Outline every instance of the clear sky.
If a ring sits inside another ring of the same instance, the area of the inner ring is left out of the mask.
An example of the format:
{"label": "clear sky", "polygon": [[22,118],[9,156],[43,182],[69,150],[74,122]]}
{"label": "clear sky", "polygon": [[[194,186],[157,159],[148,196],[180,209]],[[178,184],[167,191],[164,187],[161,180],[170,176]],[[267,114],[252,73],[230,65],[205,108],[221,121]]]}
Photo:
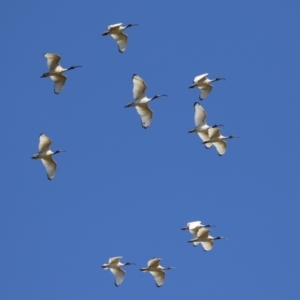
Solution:
{"label": "clear sky", "polygon": [[[0,209],[1,255],[0,300],[102,299],[191,299],[208,297],[212,300],[299,299],[299,146],[299,69],[300,37],[300,1],[60,1],[3,1],[0,12],[2,65],[1,70],[1,205]],[[220,158],[214,149],[206,150],[197,135],[186,133],[194,127],[194,102],[198,100],[198,90],[188,89],[194,77],[207,72],[210,78],[225,77],[226,81],[216,82],[210,95],[201,103],[207,111],[209,124],[224,124],[223,135],[237,134],[241,138],[229,140],[226,154]],[[154,112],[153,121],[148,129],[143,129],[135,109],[123,107],[133,100],[131,76],[138,73],[148,84],[147,95],[168,94],[150,104]],[[180,230],[187,222],[196,220],[217,225],[210,234],[227,236],[229,240],[216,241],[212,251],[206,252],[187,243],[191,234]],[[51,79],[39,77],[47,71],[46,60],[42,55],[47,52],[62,55],[61,66],[80,65],[84,66],[67,73],[68,80],[61,94],[55,96]],[[58,164],[56,178],[48,181],[41,161],[29,159],[37,150],[39,135],[42,131],[53,140],[52,150],[63,149],[67,151],[54,157]],[[126,52],[120,55],[112,38],[100,36],[107,26],[118,22],[139,24],[126,30],[130,40]],[[151,257],[162,257],[162,266],[176,266],[178,270],[168,272],[163,287],[157,288],[151,275],[138,271]],[[110,256],[119,256],[138,265],[126,267],[126,278],[119,288],[115,288],[112,274],[100,267]]]}

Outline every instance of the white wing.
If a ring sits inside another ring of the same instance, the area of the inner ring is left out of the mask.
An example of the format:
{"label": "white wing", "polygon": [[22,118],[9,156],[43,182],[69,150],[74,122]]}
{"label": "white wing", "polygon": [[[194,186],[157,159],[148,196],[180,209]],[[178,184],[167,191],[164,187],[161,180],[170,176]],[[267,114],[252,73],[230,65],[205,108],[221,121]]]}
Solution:
{"label": "white wing", "polygon": [[52,142],[50,138],[48,138],[45,134],[41,134],[39,138],[39,152],[45,152],[50,149],[49,148]]}
{"label": "white wing", "polygon": [[149,127],[151,123],[152,119],[153,111],[148,107],[147,103],[143,103],[145,104],[140,104],[136,106],[135,106],[137,111],[141,118],[142,127],[145,128]]}
{"label": "white wing", "polygon": [[207,238],[210,232],[210,230],[206,228],[203,227],[199,229],[197,233],[197,237],[200,238]]}
{"label": "white wing", "polygon": [[194,83],[204,82],[203,81],[207,78],[204,78],[209,74],[207,73],[200,75],[195,77],[194,79]]}
{"label": "white wing", "polygon": [[48,53],[47,53],[43,56],[46,57],[47,61],[47,65],[48,65],[49,72],[54,71],[55,69],[59,64],[61,57],[59,55]]}
{"label": "white wing", "polygon": [[54,178],[56,172],[56,168],[57,164],[56,163],[53,159],[52,156],[49,156],[41,158],[41,160],[46,169],[48,179],[51,180]]}
{"label": "white wing", "polygon": [[133,84],[133,96],[134,100],[139,100],[144,98],[147,86],[145,82],[144,82],[142,78],[135,74],[134,74],[132,78]]}
{"label": "white wing", "polygon": [[210,251],[213,247],[213,240],[207,240],[209,241],[201,242],[202,246],[205,251]]}
{"label": "white wing", "polygon": [[193,244],[195,247],[201,243],[202,242],[193,242]]}
{"label": "white wing", "polygon": [[206,113],[203,107],[198,103],[196,103],[194,107],[195,107],[195,114],[194,118],[196,127],[205,125],[206,123]]}
{"label": "white wing", "polygon": [[212,127],[208,129],[208,134],[210,139],[217,138],[220,136],[220,129],[218,128],[212,128]]}
{"label": "white wing", "polygon": [[216,149],[217,151],[220,156],[223,156],[221,155],[225,154],[227,146],[227,145],[226,141],[222,140],[219,141],[212,144],[216,147]]}
{"label": "white wing", "polygon": [[158,267],[159,264],[162,259],[160,258],[154,258],[148,261],[148,267]]}
{"label": "white wing", "polygon": [[154,277],[156,284],[157,287],[161,287],[163,285],[165,277],[165,272],[163,271],[150,271],[151,275]]}
{"label": "white wing", "polygon": [[123,23],[119,23],[117,24],[109,25],[108,28],[108,30],[112,29],[116,29],[120,27]]}
{"label": "white wing", "polygon": [[118,43],[119,52],[123,53],[126,49],[128,37],[125,33],[121,32],[117,33],[115,33],[111,34],[112,37],[115,41],[116,39],[117,45]]}
{"label": "white wing", "polygon": [[[198,132],[198,134],[200,138],[203,142],[208,141],[209,139],[208,133],[205,131],[201,132]],[[205,146],[206,148],[210,148],[212,145],[212,143],[206,143]]]}
{"label": "white wing", "polygon": [[115,284],[117,287],[123,282],[125,275],[125,271],[120,268],[121,269],[110,268],[110,270],[113,274],[115,277]]}
{"label": "white wing", "polygon": [[198,88],[202,89],[201,90],[199,97],[200,100],[204,100],[208,95],[211,91],[213,87],[213,86],[209,84],[205,84],[207,85],[204,85]]}
{"label": "white wing", "polygon": [[109,259],[109,264],[116,263],[117,263],[121,260],[122,256],[118,256],[120,257],[113,257]]}
{"label": "white wing", "polygon": [[67,79],[65,75],[59,74],[61,75],[53,75],[49,77],[54,81],[54,92],[55,94],[59,94],[60,92],[63,88]]}

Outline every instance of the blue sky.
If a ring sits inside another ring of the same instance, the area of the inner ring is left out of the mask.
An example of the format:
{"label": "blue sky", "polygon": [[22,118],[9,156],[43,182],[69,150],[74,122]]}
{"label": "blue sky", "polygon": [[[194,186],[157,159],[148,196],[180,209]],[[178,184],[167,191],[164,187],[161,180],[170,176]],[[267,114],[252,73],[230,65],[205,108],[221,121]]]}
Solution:
{"label": "blue sky", "polygon": [[[0,209],[1,247],[1,280],[0,298],[8,300],[61,299],[184,299],[209,295],[210,299],[299,299],[299,175],[298,135],[299,123],[299,15],[300,3],[296,1],[237,1],[230,3],[222,1],[158,1],[63,1],[5,1],[0,10],[2,67],[1,78],[1,205]],[[229,140],[226,154],[220,158],[214,149],[206,150],[198,137],[187,133],[194,125],[194,102],[198,100],[198,91],[187,89],[195,76],[207,72],[211,78],[225,77],[226,81],[217,82],[211,94],[201,103],[207,111],[209,124],[224,123],[223,133],[239,135],[240,139]],[[150,103],[154,113],[152,125],[146,131],[141,127],[139,118],[134,108],[123,109],[132,99],[131,75],[138,73],[148,84],[147,96],[163,93],[169,95]],[[180,230],[187,222],[196,220],[217,225],[210,233],[229,237],[228,241],[217,241],[212,251],[207,253],[186,243],[191,234]],[[40,79],[41,74],[47,71],[44,55],[47,51],[62,55],[61,66],[80,65],[84,67],[68,72],[66,85],[60,95],[54,95],[51,79]],[[38,137],[42,131],[53,140],[52,150],[65,149],[66,153],[57,154],[58,171],[53,181],[48,181],[42,163],[29,158],[37,151]],[[138,266],[128,266],[125,280],[119,288],[114,287],[112,274],[99,268],[110,256],[122,255],[125,261],[134,261]],[[126,52],[120,55],[114,40],[100,36],[109,24],[120,23],[138,23],[137,27],[128,28],[129,42]],[[152,277],[139,271],[153,256],[161,257],[163,266],[176,266],[178,271],[168,271],[164,287],[156,288]]]}

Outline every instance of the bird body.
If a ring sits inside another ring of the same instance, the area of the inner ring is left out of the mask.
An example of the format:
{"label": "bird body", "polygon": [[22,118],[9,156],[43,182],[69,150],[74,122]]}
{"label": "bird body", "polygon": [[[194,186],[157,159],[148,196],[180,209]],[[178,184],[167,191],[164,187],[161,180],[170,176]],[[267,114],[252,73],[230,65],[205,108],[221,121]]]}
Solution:
{"label": "bird body", "polygon": [[128,35],[126,35],[123,31],[127,28],[133,26],[137,26],[137,24],[129,24],[126,26],[122,26],[122,23],[117,23],[119,24],[115,24],[108,26],[108,31],[104,32],[102,35],[102,36],[111,35],[113,39],[117,42],[118,46],[119,52],[123,53],[126,49],[128,40]]}
{"label": "bird body", "polygon": [[[206,120],[207,115],[203,107],[197,102],[194,103],[195,114],[194,118],[195,124],[195,129],[189,131],[189,133],[198,133],[199,136],[202,141],[205,142],[209,140],[208,129],[211,128],[215,128],[223,125],[220,124],[211,126],[207,125]],[[210,148],[212,145],[212,143],[206,143],[204,144],[206,148]]]}
{"label": "bird body", "polygon": [[122,257],[123,256],[117,256],[119,257],[114,257],[110,258],[108,264],[103,264],[102,266],[105,270],[110,269],[110,270],[115,277],[115,286],[119,287],[118,286],[123,282],[125,276],[125,272],[122,268],[122,266],[131,265],[136,265],[133,263],[129,262],[125,263],[121,263],[120,261]]}
{"label": "bird body", "polygon": [[209,128],[208,131],[208,135],[209,139],[208,140],[203,142],[205,144],[212,144],[216,147],[217,153],[218,151],[219,156],[221,156],[225,154],[227,148],[227,144],[226,139],[229,139],[239,137],[237,136],[232,135],[228,136],[225,136],[221,135],[220,130],[219,128]]}
{"label": "bird body", "polygon": [[[200,222],[202,221],[192,221],[194,222],[190,222],[184,227],[180,229],[183,230],[189,230],[189,231],[196,239],[198,231],[200,228],[212,227],[216,227],[213,225],[209,224],[205,225]],[[193,242],[194,246],[198,245],[201,242]]]}
{"label": "bird body", "polygon": [[223,239],[228,239],[226,238],[221,236],[215,237],[213,237],[209,235],[210,231],[209,229],[202,227],[197,231],[197,233],[196,237],[187,242],[193,243],[196,247],[200,242],[202,246],[204,250],[205,251],[209,251],[213,248],[214,240]]}
{"label": "bird body", "polygon": [[165,273],[164,271],[166,270],[177,269],[173,267],[163,267],[159,264],[162,259],[160,258],[154,258],[150,260],[149,259],[147,266],[147,267],[139,269],[143,272],[150,272],[150,274],[154,277],[155,281],[157,287],[161,287],[163,285],[165,278]]}
{"label": "bird body", "polygon": [[43,74],[40,78],[49,77],[54,83],[54,93],[59,94],[62,89],[64,86],[67,79],[67,77],[62,73],[82,66],[72,66],[68,68],[64,68],[60,66],[60,61],[61,57],[59,55],[50,53],[47,53],[43,55],[47,60],[48,72]]}
{"label": "bird body", "polygon": [[48,179],[51,180],[54,178],[56,171],[57,163],[53,160],[52,156],[55,154],[62,152],[66,152],[63,150],[58,150],[54,152],[49,149],[50,146],[52,142],[50,138],[48,138],[45,134],[41,133],[39,139],[39,151],[38,153],[33,155],[31,159],[41,159],[42,162],[46,169]]}
{"label": "bird body", "polygon": [[213,88],[213,85],[210,83],[221,80],[225,80],[225,78],[221,78],[209,79],[207,77],[208,73],[206,73],[195,77],[194,80],[194,84],[189,87],[189,88],[193,88],[198,87],[200,90],[201,91],[199,97],[200,100],[204,100],[209,94]]}
{"label": "bird body", "polygon": [[148,103],[153,100],[163,96],[168,96],[163,94],[155,95],[155,96],[151,98],[147,98],[146,93],[147,86],[143,79],[135,73],[132,77],[133,87],[133,94],[134,102],[130,103],[125,106],[125,108],[130,107],[135,107],[137,111],[141,118],[142,127],[145,128],[149,127],[151,123],[152,119],[153,111],[149,108]]}

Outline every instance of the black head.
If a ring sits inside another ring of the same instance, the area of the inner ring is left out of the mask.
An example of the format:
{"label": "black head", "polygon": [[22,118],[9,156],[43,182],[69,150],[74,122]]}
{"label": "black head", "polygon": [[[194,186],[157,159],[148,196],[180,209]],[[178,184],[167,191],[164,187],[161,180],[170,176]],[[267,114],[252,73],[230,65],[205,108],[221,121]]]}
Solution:
{"label": "black head", "polygon": [[235,138],[239,138],[239,136],[230,135],[229,137],[228,135],[228,139]]}
{"label": "black head", "polygon": [[216,78],[215,81],[223,80],[227,80],[224,78]]}
{"label": "black head", "polygon": [[69,68],[67,69],[70,70],[80,67],[83,67],[81,66],[72,66]]}
{"label": "black head", "polygon": [[129,28],[127,27],[138,26],[138,24],[137,24],[129,24],[125,27]]}
{"label": "black head", "polygon": [[67,152],[64,150],[57,150],[52,154],[56,154],[62,152]]}
{"label": "black head", "polygon": [[213,125],[212,128],[223,127],[225,125],[219,124],[215,124],[217,125]]}
{"label": "black head", "polygon": [[128,262],[124,264],[124,266],[129,265],[135,265],[137,264],[130,262]]}
{"label": "black head", "polygon": [[208,227],[215,227],[217,226],[210,224],[208,224],[204,226],[205,228]]}
{"label": "black head", "polygon": [[215,236],[214,240],[226,239],[227,241],[228,238],[220,236],[216,237]]}
{"label": "black head", "polygon": [[157,94],[159,95],[155,95],[152,99],[153,100],[163,96],[168,96],[164,94]]}

